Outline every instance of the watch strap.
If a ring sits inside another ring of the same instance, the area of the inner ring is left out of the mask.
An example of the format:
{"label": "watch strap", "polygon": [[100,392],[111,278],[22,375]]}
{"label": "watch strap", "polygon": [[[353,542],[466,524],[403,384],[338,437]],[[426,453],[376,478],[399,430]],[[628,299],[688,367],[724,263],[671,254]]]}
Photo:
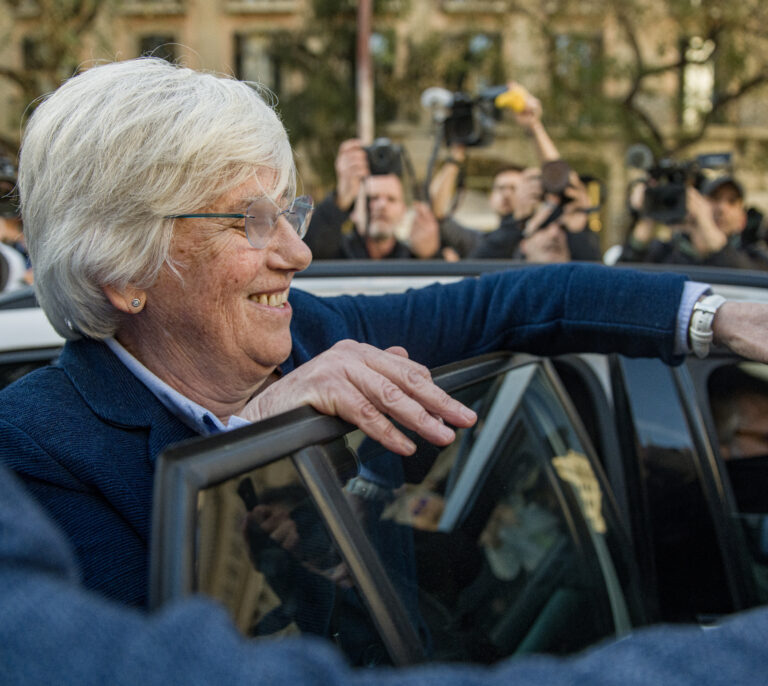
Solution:
{"label": "watch strap", "polygon": [[712,323],[717,309],[725,302],[725,298],[719,295],[708,295],[694,304],[689,326],[689,337],[691,348],[698,358],[704,358],[708,355],[713,338]]}

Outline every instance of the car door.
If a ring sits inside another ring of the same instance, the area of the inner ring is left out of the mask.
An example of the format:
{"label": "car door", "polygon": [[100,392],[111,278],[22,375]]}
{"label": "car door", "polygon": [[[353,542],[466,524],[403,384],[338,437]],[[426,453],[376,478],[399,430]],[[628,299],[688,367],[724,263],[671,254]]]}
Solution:
{"label": "car door", "polygon": [[431,660],[490,663],[509,655],[531,652],[569,653],[607,636],[623,635],[643,620],[637,569],[627,534],[587,436],[551,364],[535,357],[497,354],[435,370],[435,382],[479,413],[476,427],[459,431],[454,444],[442,450],[414,437],[419,449],[410,459],[396,456],[341,421],[305,409],[244,429],[171,449],[159,457],[152,534],[151,597],[153,606],[198,590],[216,596],[228,607],[243,633],[257,638],[296,633],[321,635],[338,644],[353,665],[402,664]]}
{"label": "car door", "polygon": [[712,445],[715,464],[722,475],[726,488],[723,494],[723,505],[727,516],[743,534],[739,539],[754,580],[756,594],[748,599],[749,605],[768,602],[768,365],[744,360],[721,351],[705,360],[690,359],[687,364],[697,404],[701,409],[707,436]]}
{"label": "car door", "polygon": [[722,615],[753,606],[759,600],[745,550],[743,532],[733,517],[734,507],[728,478],[712,445],[688,366],[670,368],[657,360],[616,357],[612,361],[612,376],[624,474],[623,484],[627,492],[633,538],[649,610],[655,620],[678,622],[708,622]]}

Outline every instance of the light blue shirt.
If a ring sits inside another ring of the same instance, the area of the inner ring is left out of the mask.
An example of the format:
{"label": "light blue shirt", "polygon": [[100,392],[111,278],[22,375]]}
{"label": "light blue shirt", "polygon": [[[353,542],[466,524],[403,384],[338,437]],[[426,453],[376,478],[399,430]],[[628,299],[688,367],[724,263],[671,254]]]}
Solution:
{"label": "light blue shirt", "polygon": [[[226,425],[210,411],[186,397],[171,387],[149,370],[112,337],[104,341],[110,349],[131,372],[152,392],[165,407],[181,421],[201,435],[206,436],[235,429],[250,424],[248,420],[233,414]],[[677,355],[690,352],[688,341],[688,327],[694,304],[702,295],[710,290],[709,285],[688,280],[685,284],[678,313],[674,350]]]}
{"label": "light blue shirt", "polygon": [[172,414],[185,424],[203,436],[206,436],[235,429],[250,424],[248,420],[232,415],[226,425],[213,413],[175,390],[152,372],[133,356],[114,338],[109,338],[104,341],[109,348],[120,360],[157,398]]}

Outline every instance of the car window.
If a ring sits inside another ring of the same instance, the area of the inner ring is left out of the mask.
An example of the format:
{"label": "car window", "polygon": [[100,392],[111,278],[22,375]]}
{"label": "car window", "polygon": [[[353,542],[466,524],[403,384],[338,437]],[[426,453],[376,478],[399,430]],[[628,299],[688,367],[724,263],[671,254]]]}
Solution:
{"label": "car window", "polygon": [[389,660],[386,648],[353,581],[348,565],[344,562],[324,521],[291,460],[286,457],[199,493],[198,500],[198,518],[196,568],[198,590],[215,597],[229,609],[238,627],[245,635],[256,638],[311,634],[332,638],[354,665],[388,664]]}
{"label": "car window", "polygon": [[[611,521],[604,492],[583,445],[540,364],[530,364],[464,389],[453,395],[479,412],[478,425],[462,432],[448,449],[422,448],[412,460],[398,460],[358,432],[349,438],[365,468],[363,474],[346,487],[405,605],[411,608],[431,659],[491,662],[507,655],[526,652],[564,653],[579,649],[601,637],[628,630],[630,619],[622,586],[605,538]],[[574,507],[580,511],[583,528],[573,525]]]}
{"label": "car window", "polygon": [[[603,637],[628,632],[633,622],[625,590],[631,582],[617,521],[590,453],[556,392],[550,375],[540,363],[532,363],[468,384],[451,394],[478,410],[479,423],[471,429],[459,431],[455,443],[443,450],[420,440],[416,455],[403,460],[355,430],[345,440],[361,466],[354,478],[338,478],[337,486],[378,565],[384,570],[404,611],[399,630],[408,625],[424,659],[490,663],[510,654],[529,652],[569,653]],[[255,637],[301,633],[318,634],[333,639],[354,665],[385,664],[390,658],[353,567],[337,547],[338,529],[311,495],[291,460],[286,457],[200,492],[197,500],[196,589],[217,597],[229,608],[243,633]]]}
{"label": "car window", "polygon": [[768,603],[768,366],[750,362],[730,362],[718,366],[710,372],[707,381],[708,400],[720,456],[726,469],[736,504],[735,516],[744,532],[760,600]]}
{"label": "car window", "polygon": [[736,610],[732,582],[723,552],[722,505],[712,481],[711,467],[698,449],[671,369],[656,360],[621,358],[620,362],[636,446],[636,455],[626,452],[627,485],[634,518],[634,531],[639,550],[647,546],[647,555],[639,554],[649,592],[657,596],[660,618],[666,621],[695,622]]}

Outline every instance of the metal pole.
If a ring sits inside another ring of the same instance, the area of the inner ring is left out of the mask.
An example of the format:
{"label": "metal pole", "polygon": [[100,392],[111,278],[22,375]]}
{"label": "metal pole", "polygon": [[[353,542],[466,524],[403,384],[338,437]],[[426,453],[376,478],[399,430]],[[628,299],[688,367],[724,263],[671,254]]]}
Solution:
{"label": "metal pole", "polygon": [[372,0],[358,0],[357,24],[356,63],[356,96],[357,118],[357,136],[366,145],[370,144],[374,137],[374,101],[372,63],[370,47],[370,41],[372,21]]}

